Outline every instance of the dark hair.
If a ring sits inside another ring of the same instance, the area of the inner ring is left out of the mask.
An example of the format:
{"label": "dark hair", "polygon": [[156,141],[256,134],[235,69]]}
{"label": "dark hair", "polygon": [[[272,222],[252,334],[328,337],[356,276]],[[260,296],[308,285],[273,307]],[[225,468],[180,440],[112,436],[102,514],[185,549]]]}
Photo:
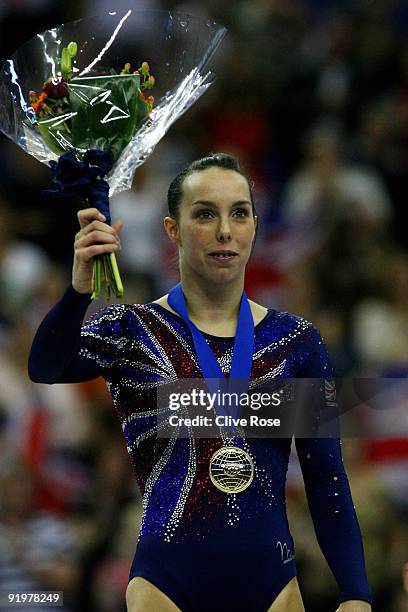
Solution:
{"label": "dark hair", "polygon": [[206,156],[194,161],[189,164],[173,179],[168,190],[167,198],[169,215],[174,219],[178,219],[180,205],[183,193],[182,189],[184,181],[188,176],[195,172],[205,170],[211,167],[217,167],[228,170],[232,170],[242,175],[247,181],[249,189],[253,215],[256,215],[252,191],[253,183],[245,173],[238,158],[233,155],[225,153],[210,153]]}

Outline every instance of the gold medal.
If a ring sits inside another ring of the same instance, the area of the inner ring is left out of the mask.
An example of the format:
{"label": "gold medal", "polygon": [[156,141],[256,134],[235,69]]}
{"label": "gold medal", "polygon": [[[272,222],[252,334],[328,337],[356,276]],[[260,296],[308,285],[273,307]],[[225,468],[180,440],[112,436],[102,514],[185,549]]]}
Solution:
{"label": "gold medal", "polygon": [[229,445],[231,446],[224,446],[216,451],[212,456],[210,460],[209,471],[210,478],[215,487],[226,493],[239,493],[245,490],[252,482],[254,475],[254,464],[251,456],[244,450],[238,447]]}

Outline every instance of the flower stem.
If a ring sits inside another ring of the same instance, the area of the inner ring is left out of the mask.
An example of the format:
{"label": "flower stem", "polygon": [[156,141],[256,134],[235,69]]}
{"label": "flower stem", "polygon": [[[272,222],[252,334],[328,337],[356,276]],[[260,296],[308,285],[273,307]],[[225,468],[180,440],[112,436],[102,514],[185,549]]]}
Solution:
{"label": "flower stem", "polygon": [[102,263],[101,256],[95,256],[94,259],[93,269],[92,286],[93,292],[91,298],[94,299],[98,299],[100,294],[101,282],[101,271]]}
{"label": "flower stem", "polygon": [[102,272],[103,270],[104,282],[106,289],[106,301],[109,301],[111,296],[111,290],[115,293],[116,297],[123,298],[124,291],[116,259],[115,253],[111,253],[94,257],[92,287],[93,291],[92,295],[92,299],[98,299],[100,295],[102,280]]}
{"label": "flower stem", "polygon": [[107,258],[111,276],[113,289],[117,297],[123,297],[124,293],[124,290],[120,275],[119,270],[116,259],[115,253],[113,252],[106,256]]}

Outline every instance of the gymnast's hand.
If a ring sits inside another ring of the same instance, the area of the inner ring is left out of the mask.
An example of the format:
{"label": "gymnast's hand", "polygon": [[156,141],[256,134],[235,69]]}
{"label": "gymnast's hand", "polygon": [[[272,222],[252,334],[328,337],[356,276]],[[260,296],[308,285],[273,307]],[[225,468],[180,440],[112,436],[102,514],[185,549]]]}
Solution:
{"label": "gymnast's hand", "polygon": [[74,247],[74,259],[72,273],[72,286],[79,293],[83,294],[92,293],[93,256],[113,252],[120,248],[120,243],[119,234],[123,227],[123,222],[119,220],[113,222],[111,226],[104,222],[105,218],[96,208],[88,208],[79,211],[77,215],[81,229],[75,236]]}
{"label": "gymnast's hand", "polygon": [[336,612],[373,612],[370,604],[364,601],[360,600],[351,600],[344,602],[342,602]]}

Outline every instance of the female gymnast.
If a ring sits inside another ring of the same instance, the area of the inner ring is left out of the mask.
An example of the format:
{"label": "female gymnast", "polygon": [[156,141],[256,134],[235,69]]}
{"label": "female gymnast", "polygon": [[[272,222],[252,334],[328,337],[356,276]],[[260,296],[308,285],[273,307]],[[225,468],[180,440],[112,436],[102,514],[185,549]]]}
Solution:
{"label": "female gymnast", "polygon": [[[81,229],[75,236],[72,281],[60,301],[48,313],[36,333],[29,359],[29,374],[32,381],[44,383],[74,383],[104,376],[121,424],[142,497],[143,516],[126,594],[128,612],[226,612],[302,612],[304,608],[297,580],[294,543],[289,530],[285,502],[285,483],[292,438],[229,438],[221,425],[218,437],[197,437],[191,427],[188,436],[159,436],[157,395],[158,387],[181,378],[209,379],[217,370],[228,379],[238,372],[253,385],[279,377],[330,377],[332,373],[326,348],[317,329],[303,318],[260,305],[247,299],[244,289],[245,270],[255,238],[257,221],[250,182],[235,157],[219,152],[191,163],[173,180],[168,192],[169,215],[164,220],[165,231],[178,248],[181,283],[164,296],[147,304],[111,304],[82,324],[91,299],[92,257],[118,250],[122,221],[107,225],[98,210],[90,207],[77,213]],[[339,587],[339,612],[370,612],[372,597],[366,574],[362,539],[342,459],[339,437],[322,439],[296,437],[295,442],[317,539]],[[221,461],[231,460],[234,468],[248,476],[240,489],[215,478],[221,452]]]}

